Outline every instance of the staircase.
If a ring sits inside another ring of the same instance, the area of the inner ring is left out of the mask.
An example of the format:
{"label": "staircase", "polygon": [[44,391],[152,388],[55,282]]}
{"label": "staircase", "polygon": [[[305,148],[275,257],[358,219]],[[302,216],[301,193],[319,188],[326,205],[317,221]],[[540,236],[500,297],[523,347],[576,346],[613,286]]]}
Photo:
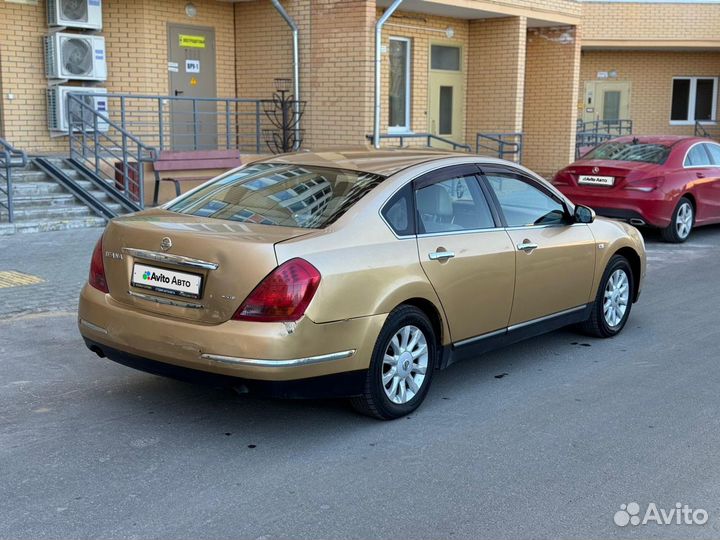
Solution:
{"label": "staircase", "polygon": [[[7,223],[7,209],[0,207],[0,236],[17,233],[53,231],[89,227],[103,227],[107,220],[97,214],[89,207],[78,200],[75,196],[38,167],[34,160],[30,160],[26,167],[12,169],[14,204],[14,223]],[[97,189],[89,181],[83,180],[75,170],[62,158],[50,158],[49,161],[100,201],[118,214],[124,213],[121,205],[111,200],[108,195]]]}

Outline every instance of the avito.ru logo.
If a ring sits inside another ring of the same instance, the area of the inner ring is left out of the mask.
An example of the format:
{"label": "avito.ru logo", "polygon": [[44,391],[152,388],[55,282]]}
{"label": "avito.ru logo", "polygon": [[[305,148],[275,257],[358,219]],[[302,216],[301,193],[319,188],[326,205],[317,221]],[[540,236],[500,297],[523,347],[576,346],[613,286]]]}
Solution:
{"label": "avito.ru logo", "polygon": [[619,511],[614,514],[614,521],[616,525],[623,527],[629,525],[645,525],[649,523],[655,523],[659,525],[704,525],[708,520],[708,514],[706,510],[702,509],[692,509],[686,504],[676,503],[674,508],[667,510],[662,508],[658,508],[655,503],[649,503],[644,513],[641,513],[641,509],[639,504],[635,502],[627,504],[622,504]]}

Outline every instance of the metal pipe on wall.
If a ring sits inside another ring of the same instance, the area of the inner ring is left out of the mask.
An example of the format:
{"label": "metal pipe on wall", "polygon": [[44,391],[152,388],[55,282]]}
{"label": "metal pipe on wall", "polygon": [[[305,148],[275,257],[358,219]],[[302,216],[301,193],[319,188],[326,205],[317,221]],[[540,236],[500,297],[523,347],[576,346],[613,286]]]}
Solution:
{"label": "metal pipe on wall", "polygon": [[382,35],[382,28],[385,23],[393,14],[404,0],[394,0],[393,2],[376,23],[375,28],[375,79],[374,102],[374,117],[373,144],[376,149],[380,149],[380,134],[381,112],[381,57]]}
{"label": "metal pipe on wall", "polygon": [[[287,12],[279,0],[270,0],[275,8],[292,30],[293,50],[293,77],[294,85],[295,112],[298,116],[300,112],[300,88],[299,43],[299,29],[297,24],[291,16]],[[295,149],[298,149],[298,144],[300,132],[300,120],[298,119],[295,128],[296,136]]]}

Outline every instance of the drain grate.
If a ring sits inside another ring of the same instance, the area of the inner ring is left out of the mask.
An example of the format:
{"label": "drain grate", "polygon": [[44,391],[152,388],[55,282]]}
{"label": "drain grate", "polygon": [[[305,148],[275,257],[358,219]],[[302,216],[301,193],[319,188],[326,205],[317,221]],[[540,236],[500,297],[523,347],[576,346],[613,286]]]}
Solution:
{"label": "drain grate", "polygon": [[45,282],[45,280],[40,277],[15,271],[0,271],[0,289],[34,285]]}

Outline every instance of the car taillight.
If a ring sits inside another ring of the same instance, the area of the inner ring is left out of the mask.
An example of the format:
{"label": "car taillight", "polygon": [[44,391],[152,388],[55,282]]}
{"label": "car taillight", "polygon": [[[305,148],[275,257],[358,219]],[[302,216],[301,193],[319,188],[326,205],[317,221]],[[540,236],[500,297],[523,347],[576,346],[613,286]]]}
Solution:
{"label": "car taillight", "polygon": [[105,293],[109,293],[109,291],[105,274],[103,258],[103,249],[102,244],[103,240],[102,235],[97,243],[93,252],[91,261],[88,281],[91,286]]}
{"label": "car taillight", "polygon": [[633,181],[628,181],[628,182],[624,189],[628,190],[644,192],[650,192],[658,188],[662,183],[663,177],[655,177],[653,178],[646,178],[640,179]]}
{"label": "car taillight", "polygon": [[552,180],[552,184],[555,185],[570,185],[569,176],[568,174],[562,171],[557,172]]}
{"label": "car taillight", "polygon": [[296,321],[303,316],[320,283],[321,276],[318,270],[307,261],[297,258],[285,262],[268,275],[248,296],[233,316],[233,320],[264,322],[289,322]]}

